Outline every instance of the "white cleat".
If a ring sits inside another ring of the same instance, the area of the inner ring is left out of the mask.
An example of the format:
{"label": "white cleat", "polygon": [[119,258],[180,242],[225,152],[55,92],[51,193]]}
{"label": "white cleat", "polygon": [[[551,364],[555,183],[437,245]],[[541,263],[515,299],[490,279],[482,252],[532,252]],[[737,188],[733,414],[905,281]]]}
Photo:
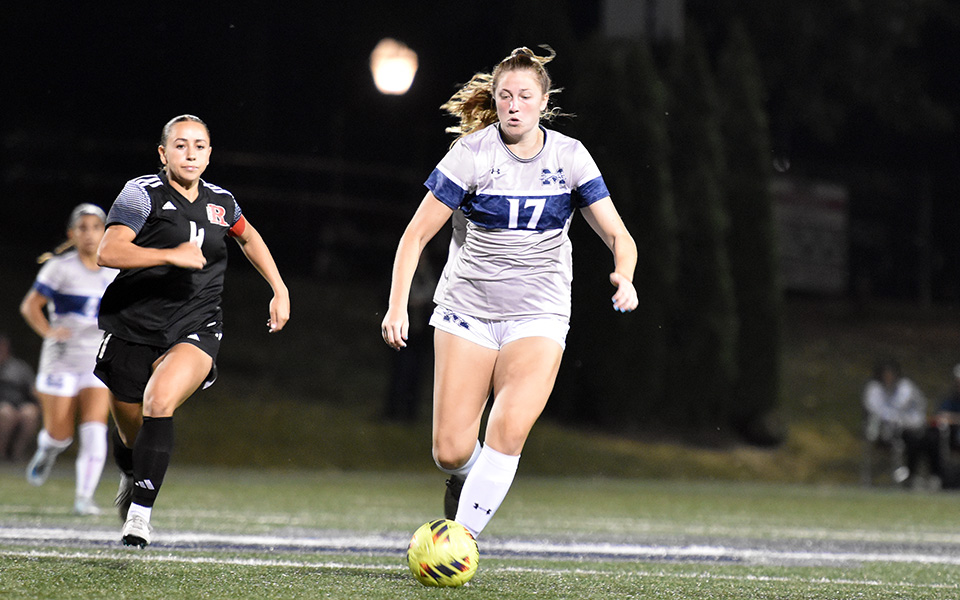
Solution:
{"label": "white cleat", "polygon": [[98,516],[102,514],[102,510],[95,503],[92,498],[77,498],[75,501],[73,510],[74,514],[82,516]]}
{"label": "white cleat", "polygon": [[137,546],[142,549],[150,543],[153,529],[149,522],[141,516],[135,514],[128,517],[122,529],[122,543],[126,546]]}
{"label": "white cleat", "polygon": [[47,479],[54,465],[56,458],[56,454],[51,452],[50,453],[38,448],[29,463],[26,469],[26,476],[27,480],[31,485],[38,486],[42,485]]}

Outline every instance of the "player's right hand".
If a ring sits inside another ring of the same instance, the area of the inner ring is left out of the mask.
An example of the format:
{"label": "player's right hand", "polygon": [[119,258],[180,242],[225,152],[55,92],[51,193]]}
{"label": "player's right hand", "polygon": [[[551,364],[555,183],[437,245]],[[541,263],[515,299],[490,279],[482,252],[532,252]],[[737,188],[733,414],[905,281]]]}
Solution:
{"label": "player's right hand", "polygon": [[183,268],[200,270],[204,267],[206,260],[199,246],[192,242],[185,242],[171,249],[168,258],[169,264]]}

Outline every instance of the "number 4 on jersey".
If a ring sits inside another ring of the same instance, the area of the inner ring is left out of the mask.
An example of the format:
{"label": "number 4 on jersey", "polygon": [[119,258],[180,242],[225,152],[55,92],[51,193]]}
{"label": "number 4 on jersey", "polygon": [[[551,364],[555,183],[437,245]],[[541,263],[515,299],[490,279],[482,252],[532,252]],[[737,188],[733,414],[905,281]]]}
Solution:
{"label": "number 4 on jersey", "polygon": [[[542,198],[528,198],[524,204],[524,210],[533,207],[533,212],[528,222],[525,227],[527,229],[535,229],[545,207],[546,199]],[[508,228],[513,229],[518,228],[518,224],[520,208],[520,199],[514,198],[506,198],[510,205]]]}
{"label": "number 4 on jersey", "polygon": [[190,237],[189,241],[197,245],[197,247],[202,249],[202,245],[204,240],[205,232],[204,228],[199,228],[196,222],[190,221]]}

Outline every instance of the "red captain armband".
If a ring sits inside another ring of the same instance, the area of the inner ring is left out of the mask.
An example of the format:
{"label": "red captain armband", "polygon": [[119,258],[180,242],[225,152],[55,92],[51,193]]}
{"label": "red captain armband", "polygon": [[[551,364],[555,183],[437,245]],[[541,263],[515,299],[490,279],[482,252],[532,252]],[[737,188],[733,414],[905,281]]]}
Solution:
{"label": "red captain armband", "polygon": [[228,230],[228,234],[232,237],[238,237],[242,235],[245,230],[246,226],[246,222],[245,218],[241,215],[237,222]]}

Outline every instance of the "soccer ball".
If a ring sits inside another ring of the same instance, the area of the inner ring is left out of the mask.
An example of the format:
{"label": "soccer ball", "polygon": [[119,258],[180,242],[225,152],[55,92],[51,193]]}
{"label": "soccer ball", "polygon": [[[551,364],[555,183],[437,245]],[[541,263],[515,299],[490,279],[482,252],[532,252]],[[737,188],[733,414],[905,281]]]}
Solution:
{"label": "soccer ball", "polygon": [[466,528],[452,520],[438,519],[422,525],[414,534],[407,549],[407,561],[411,572],[416,579],[425,586],[453,587],[462,585],[470,580],[478,570],[479,554],[477,543]]}

